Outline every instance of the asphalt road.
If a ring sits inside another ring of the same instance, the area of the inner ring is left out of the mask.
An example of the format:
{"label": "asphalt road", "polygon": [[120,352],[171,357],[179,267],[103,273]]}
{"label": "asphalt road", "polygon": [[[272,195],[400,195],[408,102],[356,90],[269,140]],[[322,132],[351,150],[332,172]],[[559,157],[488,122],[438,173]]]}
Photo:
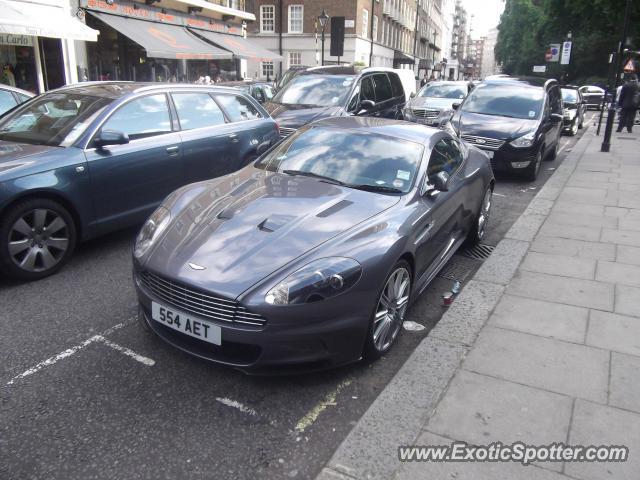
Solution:
{"label": "asphalt road", "polygon": [[[81,245],[70,265],[59,274],[39,282],[24,284],[0,280],[0,479],[199,479],[312,478],[425,335],[442,316],[441,294],[451,288],[452,280],[438,276],[409,312],[408,319],[426,327],[420,331],[403,331],[390,355],[372,364],[361,363],[329,372],[291,377],[252,377],[194,359],[160,342],[136,323],[136,301],[131,281],[130,250],[136,230],[128,230]],[[491,222],[485,243],[495,246],[580,137],[563,137],[559,159],[544,164],[539,180],[533,183],[498,176]],[[458,277],[469,279],[482,261],[465,259]]]}

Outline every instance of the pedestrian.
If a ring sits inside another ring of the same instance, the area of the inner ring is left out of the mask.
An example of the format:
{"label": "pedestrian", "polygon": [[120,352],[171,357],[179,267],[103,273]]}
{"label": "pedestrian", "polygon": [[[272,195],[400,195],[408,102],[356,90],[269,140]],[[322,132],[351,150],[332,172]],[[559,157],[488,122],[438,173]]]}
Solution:
{"label": "pedestrian", "polygon": [[427,79],[427,74],[425,71],[423,78],[422,78],[420,83],[420,87],[422,87],[427,84],[428,80]]}
{"label": "pedestrian", "polygon": [[620,108],[619,121],[617,132],[621,132],[624,127],[626,127],[628,132],[632,134],[632,130],[637,109],[640,107],[640,88],[638,84],[638,78],[636,74],[631,74],[621,89],[618,101],[618,104]]}

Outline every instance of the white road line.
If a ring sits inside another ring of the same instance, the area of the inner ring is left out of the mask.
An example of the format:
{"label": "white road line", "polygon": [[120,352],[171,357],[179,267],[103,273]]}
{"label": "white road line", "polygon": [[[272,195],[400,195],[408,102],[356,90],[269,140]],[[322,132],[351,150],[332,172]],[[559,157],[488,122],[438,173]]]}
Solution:
{"label": "white road line", "polygon": [[237,409],[243,413],[246,413],[253,416],[258,416],[257,412],[253,409],[244,405],[237,401],[227,398],[223,398],[217,397],[215,400],[227,406]]}
{"label": "white road line", "polygon": [[151,367],[155,365],[155,361],[147,357],[138,354],[132,350],[128,348],[122,346],[110,341],[102,336],[97,336],[99,341],[109,347],[125,355],[130,357],[143,364]]}
{"label": "white road line", "polygon": [[502,197],[506,197],[507,195],[502,194],[494,192],[493,191],[493,195]]}
{"label": "white road line", "polygon": [[298,432],[303,432],[315,422],[320,414],[329,406],[333,406],[336,405],[336,398],[340,391],[352,383],[352,379],[347,379],[340,383],[333,391],[329,392],[323,401],[320,402],[315,406],[303,417],[296,423],[295,430]]}
{"label": "white road line", "polygon": [[81,343],[43,361],[12,378],[6,385],[12,385],[17,381],[36,373],[44,368],[52,365],[63,359],[68,358],[89,345],[112,333],[117,330],[122,328],[128,325],[134,321],[136,317],[133,317],[111,327],[100,334],[93,336]]}

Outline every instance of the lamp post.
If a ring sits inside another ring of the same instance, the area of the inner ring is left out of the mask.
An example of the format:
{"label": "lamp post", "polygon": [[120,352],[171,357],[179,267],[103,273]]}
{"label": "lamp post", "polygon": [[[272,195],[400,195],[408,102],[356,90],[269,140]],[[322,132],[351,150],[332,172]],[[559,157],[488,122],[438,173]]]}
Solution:
{"label": "lamp post", "polygon": [[320,24],[322,29],[321,36],[321,65],[324,66],[324,61],[325,29],[329,16],[323,7],[322,13],[318,16],[318,20]]}

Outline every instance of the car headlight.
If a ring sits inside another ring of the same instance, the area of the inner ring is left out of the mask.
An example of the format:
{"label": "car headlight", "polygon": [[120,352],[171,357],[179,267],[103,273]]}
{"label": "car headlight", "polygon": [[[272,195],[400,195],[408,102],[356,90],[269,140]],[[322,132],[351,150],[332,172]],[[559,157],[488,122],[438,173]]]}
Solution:
{"label": "car headlight", "polygon": [[161,206],[155,211],[145,223],[142,228],[136,239],[133,253],[136,258],[142,257],[149,249],[157,239],[161,233],[167,226],[171,218],[170,211],[166,208]]}
{"label": "car headlight", "polygon": [[572,120],[576,117],[577,113],[577,111],[576,110],[568,109],[564,111],[564,117],[567,119]]}
{"label": "car headlight", "polygon": [[413,116],[411,108],[407,106],[406,105],[403,109],[403,116],[407,117],[412,116]]}
{"label": "car headlight", "polygon": [[534,144],[535,140],[535,131],[532,131],[510,142],[511,145],[518,148],[530,147]]}
{"label": "car headlight", "polygon": [[268,304],[277,305],[303,304],[323,300],[343,293],[355,285],[360,278],[362,271],[361,265],[353,259],[341,257],[330,257],[313,261],[290,275],[266,293],[265,300]]}

